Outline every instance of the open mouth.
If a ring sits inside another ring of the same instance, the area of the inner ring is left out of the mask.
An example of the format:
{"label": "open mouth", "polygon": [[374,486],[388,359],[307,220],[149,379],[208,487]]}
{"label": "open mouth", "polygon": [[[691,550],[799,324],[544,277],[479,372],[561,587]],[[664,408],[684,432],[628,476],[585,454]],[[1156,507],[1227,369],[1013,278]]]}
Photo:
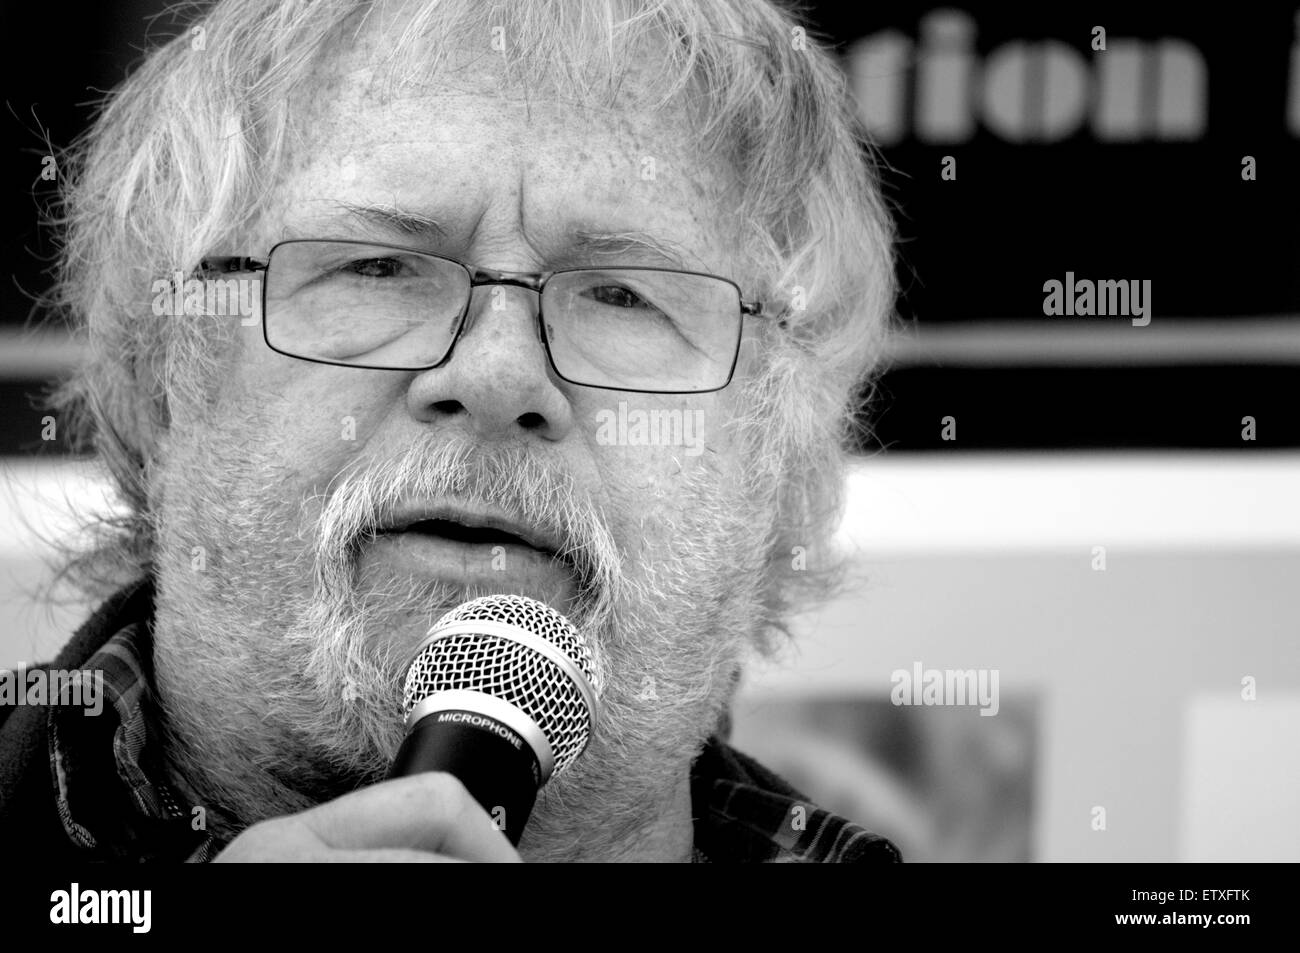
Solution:
{"label": "open mouth", "polygon": [[552,556],[556,555],[553,551],[541,546],[535,545],[517,534],[495,527],[476,525],[469,525],[448,519],[435,518],[419,520],[404,527],[385,530],[385,534],[411,533],[463,543],[487,545],[513,545],[525,547]]}
{"label": "open mouth", "polygon": [[566,550],[563,536],[558,530],[528,521],[513,514],[484,507],[459,506],[417,501],[401,503],[385,513],[357,552],[362,578],[380,587],[409,578],[467,586],[476,590],[517,592],[562,608],[584,589],[586,575]]}

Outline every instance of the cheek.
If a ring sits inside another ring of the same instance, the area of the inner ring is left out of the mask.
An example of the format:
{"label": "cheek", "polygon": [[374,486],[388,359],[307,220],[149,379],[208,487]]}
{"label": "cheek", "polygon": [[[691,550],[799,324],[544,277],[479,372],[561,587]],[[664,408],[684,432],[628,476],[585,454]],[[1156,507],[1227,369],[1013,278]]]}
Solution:
{"label": "cheek", "polygon": [[683,508],[696,505],[701,486],[727,482],[740,485],[731,473],[736,455],[732,446],[732,428],[727,426],[731,410],[721,393],[676,401],[672,397],[614,393],[586,403],[575,412],[579,433],[595,468],[599,495],[619,524],[625,545],[635,548],[638,538],[657,535],[655,527],[674,524]]}
{"label": "cheek", "polygon": [[624,392],[593,392],[591,396],[583,395],[573,402],[576,439],[581,442],[600,470],[611,477],[621,474],[626,478],[640,474],[644,480],[657,480],[691,470],[702,456],[716,457],[727,453],[733,430],[728,425],[735,408],[724,397],[732,388],[725,391],[705,395],[682,397]]}
{"label": "cheek", "polygon": [[391,406],[388,394],[367,380],[364,372],[314,365],[278,355],[263,346],[266,354],[245,365],[241,372],[242,408],[235,409],[245,424],[242,435],[249,458],[265,460],[296,483],[325,485],[368,442]]}

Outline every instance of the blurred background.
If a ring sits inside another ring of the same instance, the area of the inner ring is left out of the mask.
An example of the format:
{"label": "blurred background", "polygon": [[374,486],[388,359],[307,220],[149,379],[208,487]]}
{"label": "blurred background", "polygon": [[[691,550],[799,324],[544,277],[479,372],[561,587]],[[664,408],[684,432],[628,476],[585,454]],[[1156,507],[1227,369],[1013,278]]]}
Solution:
{"label": "blurred background", "polygon": [[[854,584],[845,596],[798,623],[799,643],[778,664],[749,673],[731,738],[822,804],[896,840],[908,860],[1300,860],[1300,416],[1297,412],[1300,354],[1300,11],[1281,5],[1159,14],[1112,3],[1069,4],[1031,12],[991,3],[856,10],[823,1],[804,5],[810,33],[835,47],[860,114],[880,149],[886,191],[899,227],[900,329],[878,388],[861,398],[864,423],[840,539],[854,554]],[[31,325],[32,296],[47,289],[52,242],[38,225],[38,210],[57,184],[41,177],[48,145],[67,145],[149,42],[175,29],[159,1],[123,0],[76,11],[77,30],[58,33],[56,66],[35,70],[10,57],[5,70],[7,242],[0,333],[0,668],[50,658],[89,610],[40,598],[46,571],[36,531],[57,534],[71,508],[112,506],[93,468],[69,455],[41,405],[43,391],[78,358],[69,341]],[[1151,281],[1151,319],[1045,316],[1044,282],[1075,279]],[[918,670],[996,672],[999,700],[992,717],[969,704],[896,704],[896,673]],[[3,6],[4,35],[52,43],[58,4]]]}

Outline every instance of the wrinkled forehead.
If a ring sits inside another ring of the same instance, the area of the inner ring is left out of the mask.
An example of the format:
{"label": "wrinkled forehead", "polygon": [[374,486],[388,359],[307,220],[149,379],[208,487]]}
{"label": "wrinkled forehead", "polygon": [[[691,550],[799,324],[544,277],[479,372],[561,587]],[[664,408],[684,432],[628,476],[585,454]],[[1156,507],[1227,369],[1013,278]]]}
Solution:
{"label": "wrinkled forehead", "polygon": [[[684,70],[676,83],[664,80],[675,65],[670,39],[648,34],[615,55],[593,55],[574,38],[557,32],[544,48],[545,36],[517,37],[481,22],[462,19],[413,23],[409,17],[361,17],[331,37],[306,81],[293,92],[288,113],[292,124],[285,174],[293,183],[312,182],[285,196],[297,219],[308,205],[330,206],[338,196],[349,195],[358,204],[424,206],[454,222],[473,223],[492,205],[516,201],[534,214],[529,237],[589,224],[594,232],[630,231],[644,223],[664,240],[699,249],[726,247],[720,236],[737,233],[730,219],[737,182],[727,159],[702,147],[698,120],[698,83]],[[687,252],[674,263],[688,270],[722,271],[740,278],[734,258]],[[547,242],[553,249],[565,243],[557,233]],[[512,54],[511,43],[535,44]],[[322,181],[334,195],[322,196]]]}
{"label": "wrinkled forehead", "polygon": [[395,102],[415,99],[435,106],[473,97],[479,110],[488,108],[537,129],[563,118],[572,133],[586,126],[595,131],[615,131],[641,141],[639,145],[689,146],[710,160],[713,142],[702,142],[704,89],[695,64],[683,59],[680,40],[659,29],[606,33],[581,22],[569,24],[558,18],[498,22],[471,3],[400,4],[380,3],[348,19],[325,40],[309,73],[293,94],[291,113],[302,136],[327,124],[336,114],[392,107]]}

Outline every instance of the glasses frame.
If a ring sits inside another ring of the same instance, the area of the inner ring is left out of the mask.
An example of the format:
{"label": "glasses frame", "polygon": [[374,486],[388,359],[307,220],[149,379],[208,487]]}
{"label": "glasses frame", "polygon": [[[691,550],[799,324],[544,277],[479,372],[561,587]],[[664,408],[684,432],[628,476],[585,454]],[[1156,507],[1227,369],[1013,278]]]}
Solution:
{"label": "glasses frame", "polygon": [[[263,340],[271,350],[288,357],[313,363],[359,369],[416,372],[439,368],[449,363],[465,327],[472,301],[472,290],[477,287],[495,285],[523,288],[538,294],[537,332],[552,370],[558,378],[573,385],[620,392],[666,394],[702,394],[720,391],[730,384],[734,376],[743,335],[745,317],[778,318],[765,312],[763,302],[746,300],[738,284],[724,277],[704,272],[646,266],[588,266],[541,272],[515,272],[479,267],[466,262],[413,247],[355,239],[320,238],[316,239],[291,239],[275,243],[264,258],[241,256],[215,256],[202,259],[196,272],[198,277],[268,271],[271,259],[277,249],[285,245],[316,243],[340,243],[359,244],[412,253],[458,265],[469,276],[470,290],[456,320],[456,328],[446,353],[437,363],[408,367],[377,366],[304,357],[275,347],[269,339],[266,316],[268,281],[262,280],[261,296]],[[735,344],[725,382],[716,387],[688,390],[650,390],[592,384],[567,378],[557,366],[545,328],[543,308],[543,292],[548,282],[557,275],[616,269],[622,271],[655,271],[710,278],[730,285],[736,290],[741,320],[738,324]]]}

